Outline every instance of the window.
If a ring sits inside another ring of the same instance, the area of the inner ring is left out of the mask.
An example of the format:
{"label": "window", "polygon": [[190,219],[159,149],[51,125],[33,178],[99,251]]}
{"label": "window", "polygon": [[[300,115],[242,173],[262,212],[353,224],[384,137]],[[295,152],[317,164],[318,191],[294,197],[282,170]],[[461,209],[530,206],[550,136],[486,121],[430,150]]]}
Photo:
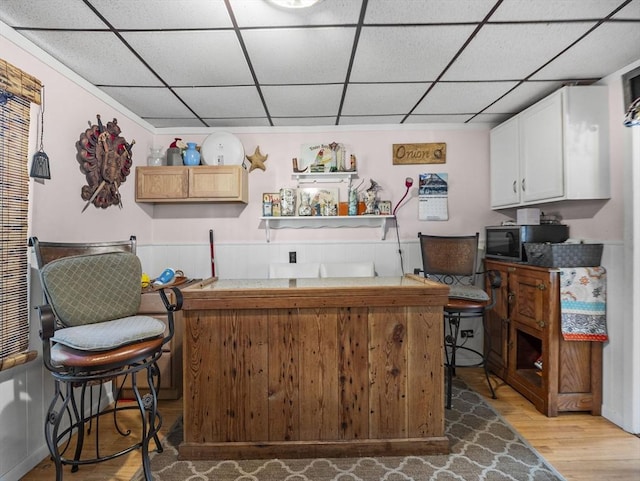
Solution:
{"label": "window", "polygon": [[0,205],[1,209],[0,226],[0,371],[35,358],[35,352],[28,351],[29,325],[27,278],[28,272],[28,252],[27,248],[29,187],[28,164],[28,146],[30,102],[40,103],[40,82],[0,59]]}

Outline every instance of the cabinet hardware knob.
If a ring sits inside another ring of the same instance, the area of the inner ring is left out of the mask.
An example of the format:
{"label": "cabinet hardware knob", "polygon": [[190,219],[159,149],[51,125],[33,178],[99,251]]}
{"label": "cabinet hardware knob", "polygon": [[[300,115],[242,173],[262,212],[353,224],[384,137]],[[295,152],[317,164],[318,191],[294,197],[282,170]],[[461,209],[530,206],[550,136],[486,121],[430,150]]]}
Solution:
{"label": "cabinet hardware knob", "polygon": [[538,290],[544,291],[545,289],[546,291],[546,284],[542,283],[541,283],[536,286]]}
{"label": "cabinet hardware knob", "polygon": [[524,192],[526,190],[525,185],[525,179],[522,179],[521,183],[522,187],[522,191]]}
{"label": "cabinet hardware knob", "polygon": [[514,180],[512,186],[513,192],[516,193],[517,193],[517,182],[518,181]]}
{"label": "cabinet hardware knob", "polygon": [[510,291],[508,294],[507,299],[508,297],[508,303],[511,304],[515,301],[515,297],[516,297],[514,292]]}
{"label": "cabinet hardware knob", "polygon": [[538,320],[537,323],[540,328],[544,328],[546,324],[544,320]]}

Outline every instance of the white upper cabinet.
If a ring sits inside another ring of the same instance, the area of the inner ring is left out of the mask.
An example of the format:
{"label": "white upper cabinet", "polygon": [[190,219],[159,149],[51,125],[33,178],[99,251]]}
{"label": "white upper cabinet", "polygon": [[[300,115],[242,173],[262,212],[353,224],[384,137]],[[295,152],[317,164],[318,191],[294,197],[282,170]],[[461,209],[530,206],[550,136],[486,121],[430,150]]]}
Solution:
{"label": "white upper cabinet", "polygon": [[605,86],[577,86],[562,88],[494,129],[490,132],[491,158],[491,207],[495,209],[563,200],[606,199],[610,197],[608,108],[608,92]]}

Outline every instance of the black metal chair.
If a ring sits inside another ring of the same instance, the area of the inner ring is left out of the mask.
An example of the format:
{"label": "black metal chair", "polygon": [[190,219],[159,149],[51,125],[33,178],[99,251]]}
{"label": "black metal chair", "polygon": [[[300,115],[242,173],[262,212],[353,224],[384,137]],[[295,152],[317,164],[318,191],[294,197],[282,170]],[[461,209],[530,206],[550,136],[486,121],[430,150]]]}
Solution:
{"label": "black metal chair", "polygon": [[[168,313],[168,326],[158,319],[137,314],[141,297],[141,264],[135,253],[136,240],[133,235],[128,241],[86,244],[42,242],[35,237],[29,238],[29,245],[34,247],[40,277],[47,304],[38,307],[41,325],[40,335],[43,343],[43,362],[55,379],[55,390],[45,420],[45,438],[56,468],[56,481],[63,480],[63,465],[71,465],[74,473],[80,466],[112,459],[137,449],[141,449],[144,475],[147,481],[152,481],[149,459],[149,444],[152,438],[159,453],[163,450],[157,435],[163,419],[157,409],[157,392],[160,382],[157,361],[161,355],[163,345],[170,341],[174,333],[173,312],[181,310],[182,298],[179,289],[172,287],[175,302],[171,303],[164,290],[159,292]],[[115,428],[120,435],[131,438],[127,446],[119,451],[103,453],[99,443],[100,421],[105,416],[112,417]],[[130,376],[135,399],[133,403],[121,402],[116,394],[114,403],[102,406],[100,401],[110,392],[105,385],[110,381],[120,386]],[[138,410],[141,430],[139,438],[132,436],[132,429],[123,429],[117,417],[124,410]],[[95,453],[82,456],[86,435],[95,436]],[[94,406],[94,391],[97,386],[97,406]],[[138,382],[147,393],[142,395],[138,387]]]}
{"label": "black metal chair", "polygon": [[[495,290],[501,286],[501,277],[499,271],[486,271],[491,289],[490,297],[483,288],[476,285],[478,258],[478,246],[479,234],[464,236],[434,236],[418,233],[421,249],[423,268],[414,270],[414,274],[421,274],[430,279],[446,284],[450,287],[448,303],[444,308],[445,336],[444,340],[446,377],[447,382],[446,401],[447,410],[451,408],[452,392],[452,382],[456,367],[483,367],[492,397],[496,398],[495,392],[490,380],[484,352],[466,346],[467,339],[460,337],[460,320],[478,318],[482,320],[483,329],[486,335],[484,320],[484,312],[495,305]],[[474,364],[457,365],[456,354],[461,349],[479,356],[480,361]]]}

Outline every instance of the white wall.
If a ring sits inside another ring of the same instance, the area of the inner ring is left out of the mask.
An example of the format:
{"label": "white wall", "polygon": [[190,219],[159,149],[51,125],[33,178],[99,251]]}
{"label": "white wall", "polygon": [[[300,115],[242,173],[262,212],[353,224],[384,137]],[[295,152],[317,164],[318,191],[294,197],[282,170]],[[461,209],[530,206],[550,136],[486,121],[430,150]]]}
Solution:
{"label": "white wall", "polygon": [[[268,156],[266,173],[258,169],[249,175],[250,198],[249,205],[160,205],[134,203],[134,173],[122,187],[123,208],[89,209],[83,214],[80,189],[85,182],[75,158],[75,141],[97,113],[107,120],[116,117],[127,141],[135,138],[134,165],[144,165],[151,145],[167,146],[174,137],[201,142],[211,131],[203,129],[187,129],[178,132],[154,129],[62,67],[6,27],[0,37],[0,50],[2,58],[40,79],[46,87],[46,105],[44,146],[51,162],[52,180],[32,182],[32,234],[47,240],[94,241],[126,238],[131,234],[137,234],[144,268],[154,277],[166,266],[178,267],[191,277],[206,277],[210,273],[208,231],[214,228],[216,243],[217,275],[230,278],[265,277],[268,261],[286,262],[290,250],[298,252],[298,262],[374,259],[379,275],[398,275],[401,271],[398,250],[402,250],[405,273],[421,264],[416,241],[417,232],[456,234],[481,231],[485,225],[495,225],[514,212],[496,213],[489,209],[488,126],[426,126],[312,129],[228,129],[240,138],[248,155],[258,146]],[[417,219],[416,187],[412,189],[412,199],[398,213],[399,236],[392,227],[383,242],[377,229],[278,230],[272,233],[272,243],[266,243],[261,217],[261,194],[291,185],[291,158],[297,156],[300,143],[342,141],[357,155],[360,179],[374,178],[382,187],[381,198],[397,202],[404,192],[404,178],[411,175],[416,182],[420,172],[448,172],[450,185],[448,222],[425,222]],[[0,374],[0,479],[15,480],[45,456],[43,425],[51,380],[38,361]],[[561,214],[570,226],[572,236],[606,242],[604,264],[609,270],[613,285],[618,285],[624,260],[620,247],[623,240],[623,168],[626,155],[624,144],[612,143],[612,199],[606,202],[551,206],[545,211]],[[624,324],[616,310],[610,321],[612,339],[605,349],[605,414],[615,422],[624,425],[629,407],[621,402],[624,383],[632,381],[620,373],[631,355],[624,351]],[[447,142],[447,163],[442,165],[392,166],[391,143]],[[610,305],[623,312],[626,300],[619,292],[610,291]],[[612,119],[612,139],[621,136],[616,120]],[[32,326],[33,347],[37,347],[37,326]],[[617,98],[611,98],[612,112],[618,108]],[[616,97],[615,79],[611,80],[611,89]]]}

